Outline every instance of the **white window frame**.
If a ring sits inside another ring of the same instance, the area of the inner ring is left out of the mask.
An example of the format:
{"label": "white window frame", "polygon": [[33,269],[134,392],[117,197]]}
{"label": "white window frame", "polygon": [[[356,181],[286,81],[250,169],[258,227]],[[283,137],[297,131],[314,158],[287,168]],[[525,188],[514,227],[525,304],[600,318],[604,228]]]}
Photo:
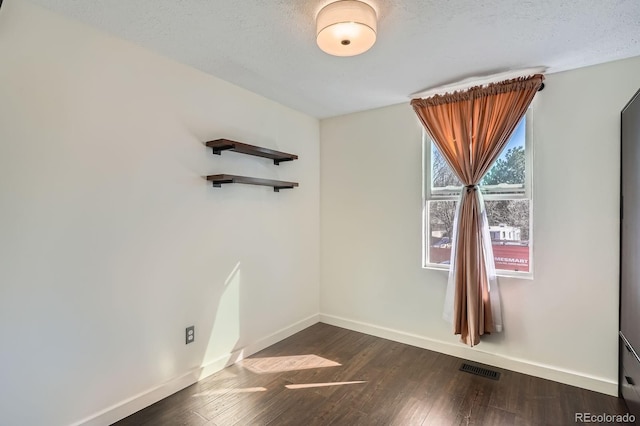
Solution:
{"label": "white window frame", "polygon": [[[534,244],[533,233],[533,158],[533,114],[530,107],[525,116],[525,169],[524,192],[516,193],[512,192],[515,185],[504,184],[487,186],[481,186],[481,188],[491,188],[489,193],[483,191],[483,197],[485,201],[504,200],[529,200],[529,272],[496,269],[497,276],[529,279],[533,279]],[[422,221],[423,225],[422,258],[423,269],[450,270],[449,264],[428,263],[429,248],[431,239],[429,221],[429,201],[459,201],[461,186],[448,186],[444,188],[433,189],[431,184],[432,172],[431,154],[432,150],[432,140],[423,128],[423,214]]]}

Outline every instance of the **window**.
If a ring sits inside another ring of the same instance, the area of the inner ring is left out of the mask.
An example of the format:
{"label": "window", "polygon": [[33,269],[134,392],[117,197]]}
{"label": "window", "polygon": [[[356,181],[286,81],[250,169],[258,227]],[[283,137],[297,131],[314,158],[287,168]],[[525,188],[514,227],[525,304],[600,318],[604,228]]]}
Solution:
{"label": "window", "polygon": [[[531,116],[529,112],[520,122],[502,153],[480,183],[480,189],[483,195],[489,223],[489,232],[492,243],[495,265],[498,275],[507,276],[530,276],[532,271],[532,235],[531,158]],[[430,138],[425,131],[424,144],[424,267],[448,269],[451,250],[451,242],[455,212],[462,185],[450,168]]]}

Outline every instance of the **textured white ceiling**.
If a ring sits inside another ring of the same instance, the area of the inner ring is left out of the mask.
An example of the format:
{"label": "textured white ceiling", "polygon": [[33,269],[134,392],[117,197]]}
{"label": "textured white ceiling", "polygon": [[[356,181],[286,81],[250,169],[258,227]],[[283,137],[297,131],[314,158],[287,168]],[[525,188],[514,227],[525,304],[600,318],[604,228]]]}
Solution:
{"label": "textured white ceiling", "polygon": [[473,76],[533,66],[547,66],[550,73],[640,55],[640,0],[366,0],[379,12],[378,41],[370,51],[360,56],[346,58],[332,57],[322,52],[315,44],[315,16],[318,10],[333,0],[31,0],[39,5],[99,28],[296,109],[320,118],[404,102],[412,92]]}

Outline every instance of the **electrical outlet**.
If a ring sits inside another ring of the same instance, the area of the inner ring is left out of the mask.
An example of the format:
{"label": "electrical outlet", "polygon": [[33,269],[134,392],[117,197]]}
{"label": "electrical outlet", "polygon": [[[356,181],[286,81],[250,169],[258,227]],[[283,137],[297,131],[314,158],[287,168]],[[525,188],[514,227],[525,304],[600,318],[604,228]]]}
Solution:
{"label": "electrical outlet", "polygon": [[185,337],[185,344],[193,343],[195,339],[195,326],[190,326],[186,328]]}

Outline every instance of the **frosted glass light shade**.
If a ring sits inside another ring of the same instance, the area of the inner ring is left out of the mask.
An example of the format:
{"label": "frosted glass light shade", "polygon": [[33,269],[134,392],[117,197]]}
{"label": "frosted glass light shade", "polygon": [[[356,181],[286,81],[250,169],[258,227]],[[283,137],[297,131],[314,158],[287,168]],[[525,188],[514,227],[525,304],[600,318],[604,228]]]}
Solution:
{"label": "frosted glass light shade", "polygon": [[353,0],[342,0],[330,4],[321,9],[316,18],[317,28],[317,43],[321,50],[329,54],[337,56],[354,56],[365,52],[373,46],[376,40],[377,20],[376,12],[372,7],[365,3]]}

